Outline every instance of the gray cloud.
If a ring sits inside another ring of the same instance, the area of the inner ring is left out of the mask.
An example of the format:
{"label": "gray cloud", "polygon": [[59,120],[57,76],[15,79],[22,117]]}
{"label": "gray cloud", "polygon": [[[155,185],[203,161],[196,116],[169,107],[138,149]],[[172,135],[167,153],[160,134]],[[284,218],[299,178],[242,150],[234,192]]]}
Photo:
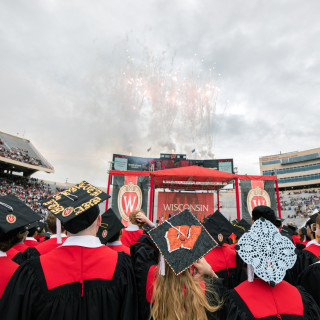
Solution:
{"label": "gray cloud", "polygon": [[[141,156],[156,156],[162,151],[188,152],[196,148],[199,156],[207,156],[213,143],[212,153],[218,158],[233,157],[240,172],[259,174],[258,157],[264,155],[318,147],[319,86],[320,78],[318,13],[320,8],[318,1],[235,1],[224,3],[217,1],[110,1],[64,1],[39,0],[35,1],[4,1],[0,3],[0,80],[1,130],[13,134],[23,132],[55,167],[56,172],[53,176],[39,175],[59,181],[69,180],[75,182],[84,179],[103,186],[106,182],[106,172],[112,153],[132,153]],[[164,105],[163,90],[157,90],[159,76],[166,80],[166,89],[170,91],[173,84],[163,73],[177,72],[181,82],[184,76],[203,87],[210,80],[220,88],[215,115],[210,124],[205,124],[200,111],[186,108],[192,101],[185,91],[189,103],[177,108]],[[157,96],[153,95],[153,104],[149,101],[139,109],[139,97],[132,97],[121,83],[123,72],[150,80],[149,87]],[[151,155],[145,151],[151,145]]]}

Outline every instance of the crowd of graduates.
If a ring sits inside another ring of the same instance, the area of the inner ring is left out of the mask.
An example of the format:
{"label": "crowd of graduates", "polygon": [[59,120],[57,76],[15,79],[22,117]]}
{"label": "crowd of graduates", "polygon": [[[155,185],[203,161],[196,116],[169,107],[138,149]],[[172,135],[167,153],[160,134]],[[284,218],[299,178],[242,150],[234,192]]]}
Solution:
{"label": "crowd of graduates", "polygon": [[313,213],[299,237],[298,230],[293,226],[283,226],[271,208],[264,206],[256,206],[252,212],[252,221],[240,220],[228,221],[219,210],[207,217],[200,223],[187,209],[156,226],[142,211],[137,209],[129,214],[128,221],[121,221],[111,208],[101,215],[98,204],[110,196],[86,182],[81,183],[43,200],[42,205],[50,212],[45,223],[39,222],[39,215],[14,195],[0,196],[0,319],[46,319],[127,319],[194,320],[217,319],[237,320],[252,319],[273,320],[320,319],[320,213]]}

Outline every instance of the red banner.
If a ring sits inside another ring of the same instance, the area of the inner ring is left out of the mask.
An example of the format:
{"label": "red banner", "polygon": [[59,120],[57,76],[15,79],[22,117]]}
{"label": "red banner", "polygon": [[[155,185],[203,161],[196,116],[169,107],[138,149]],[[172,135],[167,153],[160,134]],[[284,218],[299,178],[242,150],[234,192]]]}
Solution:
{"label": "red banner", "polygon": [[160,222],[169,218],[169,215],[172,216],[186,209],[188,209],[201,221],[207,216],[214,212],[214,202],[213,193],[201,193],[167,192],[158,192],[158,209],[157,218]]}

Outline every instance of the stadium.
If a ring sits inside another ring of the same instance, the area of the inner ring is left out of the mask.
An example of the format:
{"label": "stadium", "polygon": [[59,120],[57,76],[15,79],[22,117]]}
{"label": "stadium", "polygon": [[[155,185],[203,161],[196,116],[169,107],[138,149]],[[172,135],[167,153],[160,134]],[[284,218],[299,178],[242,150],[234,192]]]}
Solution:
{"label": "stadium", "polygon": [[[319,148],[304,151],[260,157],[259,161],[262,176],[277,176],[279,185],[281,214],[287,221],[301,226],[313,212],[318,209],[320,204],[319,189],[320,180],[313,177],[320,175]],[[0,132],[0,159],[1,181],[1,195],[15,194],[38,212],[46,216],[47,210],[41,207],[41,202],[51,195],[72,185],[54,182],[49,179],[44,181],[36,179],[31,176],[37,172],[54,173],[54,168],[35,147],[30,140]],[[172,188],[156,189],[153,201],[154,222],[163,218],[160,213],[160,207],[169,208],[174,206],[183,207],[182,203],[172,203],[179,195],[181,201],[190,208],[198,208],[193,211],[201,211],[202,218],[219,208],[224,215],[231,221],[237,218],[237,204],[234,180],[217,192],[204,189],[193,192],[187,189],[183,190],[176,190]],[[190,166],[197,166],[214,169],[224,172],[234,173],[233,159],[209,159],[205,160],[187,159],[186,154],[168,154],[162,153],[159,158],[145,158],[129,155],[114,154],[110,166],[111,171],[117,170],[126,172],[141,171],[148,172]],[[112,194],[112,200],[99,205],[102,210],[111,208],[117,212],[120,219],[122,212],[138,208],[132,203],[125,209],[121,208],[121,202],[118,198],[119,191],[127,179],[124,173],[124,176],[115,176],[109,175],[109,180],[102,188]],[[150,212],[150,180],[142,177],[136,178],[137,183],[141,189],[141,198],[139,206],[147,212]],[[164,218],[174,213],[169,210],[164,210]],[[241,212],[244,201],[240,201]],[[238,194],[241,198],[242,188]],[[205,208],[206,212],[198,209]]]}

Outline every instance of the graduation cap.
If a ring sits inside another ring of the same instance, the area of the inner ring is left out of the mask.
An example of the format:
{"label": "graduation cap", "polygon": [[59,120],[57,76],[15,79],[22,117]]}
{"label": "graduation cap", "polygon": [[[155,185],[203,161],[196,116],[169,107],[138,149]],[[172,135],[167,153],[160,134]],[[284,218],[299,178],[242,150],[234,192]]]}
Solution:
{"label": "graduation cap", "polygon": [[320,214],[319,212],[312,214],[306,224],[306,225],[310,225],[317,222],[316,221],[317,218]]}
{"label": "graduation cap", "polygon": [[97,236],[100,239],[101,243],[106,244],[109,240],[110,239],[122,229],[124,228],[124,226],[111,208],[110,208],[101,216],[102,218],[102,222],[97,234]]}
{"label": "graduation cap", "polygon": [[228,237],[232,234],[233,230],[231,223],[217,210],[214,213],[203,225],[214,239],[220,245],[227,241]]}
{"label": "graduation cap", "polygon": [[274,212],[270,207],[262,205],[258,206],[256,206],[252,211],[252,219],[255,221],[259,219],[259,218],[263,218],[275,224],[276,218],[276,216]]}
{"label": "graduation cap", "polygon": [[208,220],[209,220],[212,215],[213,214],[207,216],[203,219],[203,223],[204,223]]}
{"label": "graduation cap", "polygon": [[245,233],[241,238],[235,247],[242,260],[248,264],[248,280],[253,282],[253,274],[250,274],[252,269],[257,276],[263,280],[270,283],[273,286],[283,280],[288,269],[292,268],[296,261],[297,257],[295,253],[295,245],[286,237],[281,235],[276,227],[269,221],[263,218],[254,221],[256,222],[251,226],[250,231]]}
{"label": "graduation cap", "polygon": [[213,249],[217,244],[208,232],[188,209],[187,209],[167,220],[155,228],[149,231],[149,235],[156,245],[172,270],[177,276],[181,273],[193,264],[193,263]]}
{"label": "graduation cap", "polygon": [[249,231],[249,230],[251,226],[245,219],[241,219],[241,220],[236,219],[232,221],[233,233],[235,233],[238,238],[240,238],[245,232]]}
{"label": "graduation cap", "polygon": [[45,207],[59,219],[66,230],[74,234],[83,230],[90,226],[98,216],[100,211],[98,205],[101,202],[111,197],[101,190],[93,186],[87,182],[84,181],[45,200],[42,204]]}
{"label": "graduation cap", "polygon": [[25,226],[36,221],[42,218],[17,197],[13,195],[8,195],[6,196],[1,196],[0,199],[0,241],[3,241],[15,233],[22,232],[26,230]]}
{"label": "graduation cap", "polygon": [[288,225],[284,225],[286,226],[283,226],[281,231],[279,232],[283,231],[288,234],[289,234],[291,238],[294,234],[294,232],[292,228],[291,229]]}

